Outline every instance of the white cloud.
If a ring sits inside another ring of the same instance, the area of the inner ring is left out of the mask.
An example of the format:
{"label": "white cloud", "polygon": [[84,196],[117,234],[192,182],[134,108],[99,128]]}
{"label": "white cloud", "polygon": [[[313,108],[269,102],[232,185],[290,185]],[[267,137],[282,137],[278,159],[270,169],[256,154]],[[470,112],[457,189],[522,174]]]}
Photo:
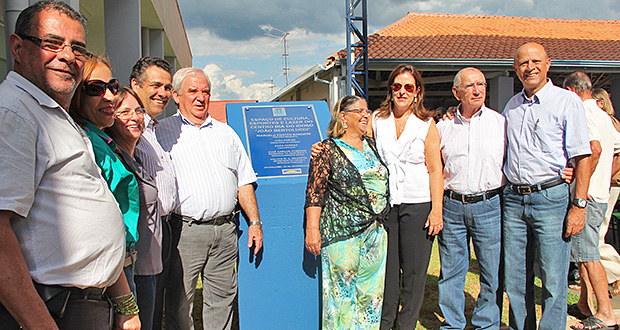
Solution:
{"label": "white cloud", "polygon": [[244,86],[243,76],[251,76],[255,74],[248,71],[247,73],[236,71],[236,73],[225,72],[217,65],[212,63],[205,66],[203,70],[205,71],[210,78],[213,86],[211,86],[213,100],[252,100],[267,101],[272,93],[272,84],[268,83],[253,83],[248,86]]}

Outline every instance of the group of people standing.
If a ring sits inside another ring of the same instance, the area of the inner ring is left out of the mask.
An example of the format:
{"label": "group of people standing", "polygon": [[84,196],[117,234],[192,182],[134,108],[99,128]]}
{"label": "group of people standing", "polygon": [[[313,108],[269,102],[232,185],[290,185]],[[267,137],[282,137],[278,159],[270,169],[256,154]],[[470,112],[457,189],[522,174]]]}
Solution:
{"label": "group of people standing", "polygon": [[[469,265],[469,238],[478,260],[481,288],[470,323],[475,329],[499,329],[504,285],[510,302],[510,329],[565,329],[567,318],[568,265],[572,255],[591,282],[590,290],[582,289],[582,298],[577,305],[581,320],[573,329],[617,329],[616,318],[610,308],[607,287],[598,252],[599,231],[608,202],[611,174],[620,168],[614,155],[620,153],[620,134],[612,127],[612,119],[591,100],[592,85],[587,74],[577,72],[567,77],[565,89],[555,86],[547,76],[551,63],[543,45],[527,42],[516,50],[513,67],[525,88],[509,101],[502,114],[485,106],[487,82],[483,73],[474,67],[463,68],[455,76],[452,92],[460,102],[455,112],[436,124],[432,119],[433,113],[423,108],[424,87],[421,75],[412,65],[401,64],[392,71],[388,80],[388,94],[380,109],[371,112],[363,99],[346,95],[333,109],[327,140],[313,146],[306,195],[306,248],[322,259],[323,295],[322,325],[324,329],[412,329],[416,327],[424,293],[425,281],[432,243],[438,237],[441,270],[438,287],[439,303],[444,319],[440,329],[464,329],[466,325],[464,287]],[[534,267],[542,282],[542,316],[537,326],[534,304]],[[598,312],[586,301],[593,290],[598,302]]]}
{"label": "group of people standing", "polygon": [[[198,275],[202,275],[204,329],[231,329],[234,299],[237,293],[237,203],[248,218],[248,246],[256,255],[262,247],[262,226],[254,193],[256,177],[239,138],[230,127],[214,120],[208,115],[211,83],[204,70],[184,67],[173,74],[172,66],[162,58],[144,57],[138,60],[129,76],[130,87],[121,86],[106,58],[90,53],[86,48],[84,16],[62,1],[40,1],[23,10],[19,16],[9,44],[16,64],[0,87],[0,183],[0,329],[161,329],[164,317],[166,329],[193,329],[192,308]],[[178,105],[178,113],[159,122],[155,117],[161,114],[172,97]]]}

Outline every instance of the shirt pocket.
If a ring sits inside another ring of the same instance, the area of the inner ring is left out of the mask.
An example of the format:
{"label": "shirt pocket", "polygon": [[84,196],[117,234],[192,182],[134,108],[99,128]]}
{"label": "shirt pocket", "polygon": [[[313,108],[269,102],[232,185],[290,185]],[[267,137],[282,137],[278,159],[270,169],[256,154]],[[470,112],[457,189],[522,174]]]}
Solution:
{"label": "shirt pocket", "polygon": [[539,121],[538,119],[534,125],[533,131],[535,138],[534,142],[536,146],[538,146],[542,152],[547,153],[554,153],[558,150],[563,150],[563,130],[556,122]]}

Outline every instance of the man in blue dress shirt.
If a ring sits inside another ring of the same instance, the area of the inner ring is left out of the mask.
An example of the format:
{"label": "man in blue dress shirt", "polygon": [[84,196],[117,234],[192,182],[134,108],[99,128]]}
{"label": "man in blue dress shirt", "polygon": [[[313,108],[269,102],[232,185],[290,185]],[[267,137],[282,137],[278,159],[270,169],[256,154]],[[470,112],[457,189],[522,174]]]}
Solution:
{"label": "man in blue dress shirt", "polygon": [[[547,77],[551,62],[543,46],[535,43],[526,43],[519,48],[515,55],[513,67],[524,87],[523,91],[512,97],[504,109],[507,125],[507,137],[508,143],[504,172],[509,182],[504,191],[504,209],[503,240],[505,256],[506,291],[510,301],[510,329],[536,329],[536,320],[533,284],[534,276],[534,258],[538,259],[541,270],[543,310],[538,329],[558,330],[566,327],[567,276],[570,253],[570,237],[584,228],[586,199],[590,173],[589,169],[590,151],[587,123],[583,104],[577,95],[554,85]],[[575,192],[573,198],[569,198],[569,185],[559,176],[570,160],[574,163]],[[514,276],[514,271],[525,271],[525,276]]]}

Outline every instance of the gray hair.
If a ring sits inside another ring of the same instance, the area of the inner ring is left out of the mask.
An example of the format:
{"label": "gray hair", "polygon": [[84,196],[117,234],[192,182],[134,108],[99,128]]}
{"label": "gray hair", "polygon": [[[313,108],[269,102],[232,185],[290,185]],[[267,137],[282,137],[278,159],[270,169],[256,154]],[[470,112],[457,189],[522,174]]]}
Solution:
{"label": "gray hair", "polygon": [[181,94],[181,85],[184,80],[189,76],[196,75],[201,75],[205,77],[211,90],[212,86],[210,79],[204,70],[192,67],[186,67],[188,68],[183,68],[177,71],[174,75],[172,81],[172,86],[173,90],[180,94]]}
{"label": "gray hair", "polygon": [[[460,87],[461,83],[461,75],[466,71],[470,70],[474,70],[478,72],[482,73],[480,70],[474,67],[465,67],[458,71],[454,78],[453,83],[453,87]],[[485,82],[486,82],[486,78],[483,73],[482,75]]]}
{"label": "gray hair", "polygon": [[592,92],[592,84],[590,79],[588,75],[580,71],[576,71],[571,74],[564,79],[563,84],[564,88],[570,87],[575,90],[575,91],[579,96],[585,92]]}
{"label": "gray hair", "polygon": [[15,25],[15,34],[22,36],[30,34],[35,25],[34,19],[37,14],[43,10],[50,11],[57,11],[80,23],[85,30],[86,18],[80,13],[64,2],[48,0],[38,2],[24,9],[19,15]]}

